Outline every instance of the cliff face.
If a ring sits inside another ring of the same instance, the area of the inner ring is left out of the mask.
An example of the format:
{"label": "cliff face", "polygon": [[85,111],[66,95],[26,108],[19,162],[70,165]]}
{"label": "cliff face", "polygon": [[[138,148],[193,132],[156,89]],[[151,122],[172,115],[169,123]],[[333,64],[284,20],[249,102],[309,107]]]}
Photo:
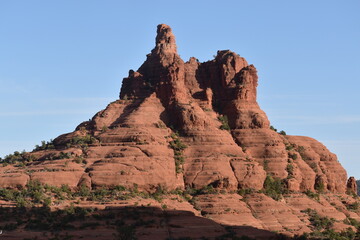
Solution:
{"label": "cliff face", "polygon": [[[29,154],[35,161],[27,165],[26,170],[19,167],[7,166],[6,171],[0,172],[0,185],[4,187],[24,186],[30,179],[57,186],[67,184],[73,188],[83,185],[93,188],[120,185],[130,188],[136,187],[141,190],[153,192],[160,186],[169,190],[191,188],[199,189],[210,186],[221,191],[232,192],[239,190],[263,190],[266,178],[279,179],[293,197],[282,202],[278,202],[260,193],[254,195],[241,205],[236,205],[239,196],[232,195],[228,198],[230,207],[244,213],[248,218],[234,219],[235,213],[223,211],[222,207],[209,209],[208,213],[221,221],[244,225],[248,220],[253,226],[273,230],[288,228],[298,233],[309,231],[306,221],[302,220],[300,211],[313,206],[314,202],[301,193],[306,191],[343,194],[347,191],[356,191],[355,179],[347,181],[347,174],[335,155],[319,142],[308,137],[282,135],[271,129],[269,120],[257,103],[257,92],[258,78],[256,68],[239,55],[228,50],[218,51],[215,59],[201,63],[194,57],[185,63],[178,55],[174,36],[169,26],[162,24],[157,29],[155,48],[147,55],[147,59],[137,71],[130,70],[128,77],[123,79],[119,100],[111,103],[90,120],[79,125],[74,132],[62,135],[54,140],[55,149],[35,151]],[[317,207],[326,214],[341,220],[346,218],[345,214],[328,203],[332,201],[323,199]],[[210,196],[196,199],[201,207],[206,209],[206,203],[211,202],[212,206],[221,205],[222,200],[218,197]],[[271,214],[264,208],[266,204],[276,210]],[[254,217],[253,212],[258,212],[260,217]],[[268,214],[272,215],[272,220],[267,219]],[[289,222],[283,219],[289,218],[293,220]],[[54,169],[49,172],[43,169]]]}

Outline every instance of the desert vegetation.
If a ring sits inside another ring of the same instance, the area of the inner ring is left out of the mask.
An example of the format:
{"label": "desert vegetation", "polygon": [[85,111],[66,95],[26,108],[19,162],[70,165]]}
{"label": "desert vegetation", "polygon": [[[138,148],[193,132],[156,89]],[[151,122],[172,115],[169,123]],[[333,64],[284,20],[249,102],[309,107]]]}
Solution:
{"label": "desert vegetation", "polygon": [[181,140],[179,137],[179,134],[175,132],[176,133],[172,133],[170,137],[172,139],[169,144],[171,148],[172,148],[174,152],[174,156],[176,173],[180,173],[183,171],[182,166],[184,163],[185,159],[183,154],[183,150],[187,147]]}
{"label": "desert vegetation", "polygon": [[218,119],[221,123],[220,129],[222,130],[226,130],[229,131],[230,129],[230,127],[228,121],[228,117],[225,115],[220,115],[218,118]]}

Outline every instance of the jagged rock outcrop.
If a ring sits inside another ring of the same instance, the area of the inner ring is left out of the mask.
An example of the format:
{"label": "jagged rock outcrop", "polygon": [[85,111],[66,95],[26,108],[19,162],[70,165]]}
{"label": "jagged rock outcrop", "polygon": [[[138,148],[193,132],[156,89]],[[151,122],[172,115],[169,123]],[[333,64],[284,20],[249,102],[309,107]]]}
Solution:
{"label": "jagged rock outcrop", "polygon": [[[73,188],[83,185],[90,188],[109,187],[120,185],[153,193],[159,188],[170,190],[191,188],[198,189],[210,187],[230,194],[225,197],[203,195],[194,200],[203,211],[214,219],[225,224],[250,224],[256,227],[273,231],[286,230],[298,234],[310,231],[303,210],[315,206],[326,215],[342,221],[348,216],[359,218],[355,213],[348,213],[344,204],[331,194],[335,193],[345,196],[346,191],[356,192],[356,185],[354,177],[348,180],[346,172],[338,161],[336,155],[330,152],[324,145],[309,137],[289,136],[274,131],[270,126],[270,122],[257,103],[257,92],[258,78],[256,68],[239,55],[228,50],[218,51],[215,59],[202,63],[194,57],[185,62],[178,56],[175,38],[169,25],[161,24],[157,29],[155,47],[137,71],[129,70],[129,76],[123,79],[119,100],[111,103],[90,120],[79,125],[74,132],[62,135],[53,141],[55,149],[41,149],[30,154],[34,160],[28,163],[26,167],[6,166],[0,174],[0,187],[14,187],[23,186],[30,180],[38,180],[43,183],[59,186],[66,184]],[[239,190],[259,191],[263,189],[265,180],[269,177],[280,180],[292,197],[279,202],[261,193],[254,193],[245,199],[234,193]],[[327,199],[312,200],[302,193],[311,191],[330,194]],[[337,209],[330,204],[338,204]]]}
{"label": "jagged rock outcrop", "polygon": [[347,192],[353,194],[357,195],[357,183],[354,177],[350,177],[347,182]]}

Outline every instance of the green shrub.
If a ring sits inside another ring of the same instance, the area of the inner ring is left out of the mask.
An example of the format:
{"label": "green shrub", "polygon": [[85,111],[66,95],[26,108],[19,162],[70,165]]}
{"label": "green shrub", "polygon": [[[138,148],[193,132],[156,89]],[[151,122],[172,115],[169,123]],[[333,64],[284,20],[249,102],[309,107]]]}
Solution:
{"label": "green shrub", "polygon": [[199,195],[210,194],[217,194],[218,192],[212,185],[209,185],[205,186],[200,189],[198,189],[187,187],[183,193],[181,194],[185,195],[183,196],[190,195],[194,197]]}
{"label": "green shrub", "polygon": [[306,161],[306,160],[310,160],[309,156],[308,158],[307,155],[305,153],[306,151],[304,146],[298,146],[297,149],[297,151],[300,155],[302,159]]}
{"label": "green shrub", "polygon": [[45,198],[43,202],[43,206],[46,207],[50,207],[52,202],[51,198],[47,197],[49,198]]}
{"label": "green shrub", "polygon": [[174,138],[176,139],[172,139],[174,140],[170,142],[170,147],[175,151],[180,151],[184,150],[187,146],[181,142],[182,141],[178,138]]}
{"label": "green shrub", "polygon": [[60,190],[61,188],[61,192],[66,193],[69,195],[73,194],[71,192],[71,191],[70,187],[68,185],[64,184],[62,184]]}
{"label": "green shrub", "polygon": [[78,190],[77,195],[83,197],[88,197],[90,194],[90,190],[85,184],[81,184]]}
{"label": "green shrub", "polygon": [[117,191],[125,191],[126,189],[124,186],[120,185],[116,185],[113,189]]}
{"label": "green shrub", "polygon": [[15,200],[16,204],[17,207],[20,208],[28,207],[30,204],[22,195],[18,195],[20,196],[17,196]]}
{"label": "green shrub", "polygon": [[263,185],[263,192],[270,197],[277,201],[281,199],[283,194],[285,190],[282,180],[279,178],[275,178],[271,177],[273,176],[267,175]]}
{"label": "green shrub", "polygon": [[294,165],[290,163],[288,163],[286,169],[286,170],[288,173],[288,178],[289,178],[293,177],[294,173]]}
{"label": "green shrub", "polygon": [[180,138],[179,137],[178,133],[172,133],[171,136],[172,140],[173,139],[169,144],[172,149],[173,149],[174,153],[175,167],[176,173],[181,173],[183,170],[182,165],[184,164],[185,160],[184,156],[183,155],[183,151],[187,146],[183,143],[182,143]]}
{"label": "green shrub", "polygon": [[0,198],[6,201],[12,201],[16,198],[15,193],[13,190],[7,189],[0,189]]}
{"label": "green shrub", "polygon": [[316,174],[318,172],[318,168],[316,163],[315,162],[311,162],[309,165],[314,171]]}
{"label": "green shrub", "polygon": [[288,153],[289,158],[294,159],[292,160],[297,160],[298,155],[295,153],[291,154],[293,153]]}
{"label": "green shrub", "polygon": [[75,136],[75,137],[71,139],[70,145],[77,145],[86,146],[90,144],[94,144],[98,142],[98,140],[94,137],[88,134],[84,136]]}
{"label": "green shrub", "polygon": [[321,231],[314,231],[310,233],[304,233],[303,235],[295,237],[294,239],[299,240],[304,240],[308,239],[315,240],[352,240],[359,239],[359,236],[350,228],[347,229],[340,232],[336,232],[336,231],[332,229],[328,229]]}
{"label": "green shrub", "polygon": [[53,142],[52,138],[50,141],[41,141],[41,145],[36,145],[33,151],[37,151],[50,149],[54,149],[55,147],[53,143]]}
{"label": "green shrub", "polygon": [[271,125],[270,128],[272,130],[276,132],[277,132],[277,129],[275,128]]}
{"label": "green shrub", "polygon": [[248,188],[244,188],[246,189],[239,189],[237,192],[238,194],[242,196],[247,196],[245,195],[251,194],[255,192],[254,189]]}
{"label": "green shrub", "polygon": [[80,164],[87,164],[87,162],[83,155],[79,155],[81,156],[76,156],[73,161],[74,162]]}
{"label": "green shrub", "polygon": [[16,151],[12,154],[6,155],[0,162],[6,165],[9,164],[14,164],[18,163],[19,164],[18,166],[24,167],[26,163],[28,163],[36,160],[36,158],[32,155],[24,151],[20,152]]}
{"label": "green shrub", "polygon": [[110,192],[109,189],[103,188],[99,188],[101,189],[96,189],[96,190],[91,192],[89,198],[90,201],[105,201],[107,196],[110,196]]}
{"label": "green shrub", "polygon": [[351,211],[357,211],[359,209],[360,205],[358,201],[355,202],[350,204],[346,204],[347,209]]}
{"label": "green shrub", "polygon": [[269,163],[270,161],[266,159],[263,161],[263,167],[265,171],[269,170]]}
{"label": "green shrub", "polygon": [[73,194],[70,189],[67,185],[63,185],[59,188],[54,186],[44,185],[39,182],[40,181],[34,180],[36,181],[29,181],[24,189],[19,190],[15,189],[0,189],[0,199],[7,201],[14,201],[18,207],[25,207],[38,206],[41,204],[44,206],[50,206],[52,197],[61,200],[69,199],[73,199]]}
{"label": "green shrub", "polygon": [[228,121],[228,117],[226,115],[222,115],[218,117],[218,119],[222,124],[220,127],[221,130],[230,130],[230,127]]}
{"label": "green shrub", "polygon": [[325,189],[325,186],[323,182],[321,181],[315,181],[314,189],[318,192],[321,193],[323,193]]}
{"label": "green shrub", "polygon": [[295,147],[295,145],[293,144],[285,143],[286,147],[286,150],[289,151],[293,150]]}
{"label": "green shrub", "polygon": [[51,158],[52,160],[63,159],[68,159],[72,157],[72,154],[68,152],[69,153],[60,152],[60,154]]}
{"label": "green shrub", "polygon": [[346,218],[344,221],[345,224],[351,225],[358,229],[360,229],[360,222],[352,218]]}
{"label": "green shrub", "polygon": [[279,132],[279,134],[284,135],[286,135],[286,132],[282,130]]}
{"label": "green shrub", "polygon": [[32,180],[32,181],[30,180],[27,184],[26,186],[28,190],[28,191],[32,192],[33,191],[41,191],[42,189],[42,184],[37,180]]}
{"label": "green shrub", "polygon": [[155,192],[150,195],[150,197],[151,197],[159,202],[161,202],[163,198],[164,195],[168,193],[167,192],[163,186],[159,184],[157,187]]}
{"label": "green shrub", "polygon": [[176,156],[174,157],[175,161],[175,163],[176,173],[180,173],[183,172],[182,166],[185,162],[185,160],[183,156],[181,154],[180,156]]}
{"label": "green shrub", "polygon": [[317,201],[321,200],[320,199],[320,195],[317,193],[315,193],[309,190],[305,191],[307,192],[304,192],[308,197],[316,200]]}
{"label": "green shrub", "polygon": [[329,230],[333,225],[335,221],[335,219],[326,217],[323,217],[318,214],[316,210],[312,209],[306,209],[305,211],[309,216],[309,220],[314,229],[318,231],[325,230]]}

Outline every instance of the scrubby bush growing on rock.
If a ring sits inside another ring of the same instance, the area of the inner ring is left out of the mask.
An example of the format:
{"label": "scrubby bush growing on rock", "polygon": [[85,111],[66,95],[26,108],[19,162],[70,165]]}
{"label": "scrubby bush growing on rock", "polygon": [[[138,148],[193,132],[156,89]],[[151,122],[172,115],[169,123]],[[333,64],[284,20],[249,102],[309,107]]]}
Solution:
{"label": "scrubby bush growing on rock", "polygon": [[298,155],[295,153],[288,153],[289,158],[294,159],[292,160],[297,160]]}
{"label": "scrubby bush growing on rock", "polygon": [[5,159],[0,159],[0,162],[4,164],[10,164],[23,163],[25,166],[25,164],[36,160],[36,158],[32,155],[23,151],[21,152],[17,151],[16,151],[12,154],[7,155],[3,158]]}
{"label": "scrubby bush growing on rock", "polygon": [[287,133],[283,130],[282,130],[278,133],[285,136],[286,134]]}
{"label": "scrubby bush growing on rock", "polygon": [[331,219],[327,217],[323,217],[318,214],[316,210],[312,209],[305,209],[307,210],[303,211],[309,215],[309,220],[311,223],[311,224],[317,231],[326,230],[330,229],[333,225],[335,221],[335,219],[331,218]]}
{"label": "scrubby bush growing on rock", "polygon": [[94,144],[98,142],[98,140],[94,137],[88,134],[84,136],[77,136],[72,139],[70,144],[73,145],[85,145],[85,146],[89,144]]}
{"label": "scrubby bush growing on rock", "polygon": [[[309,215],[309,220],[314,231],[310,233],[306,233],[301,236],[296,237],[293,239],[304,239],[321,240],[325,239],[334,240],[350,240],[359,239],[358,234],[354,232],[352,228],[348,228],[340,232],[336,232],[332,229],[335,219],[321,216],[313,209],[306,209],[304,212]],[[355,226],[356,228],[360,227],[357,221],[346,219],[344,223]]]}
{"label": "scrubby bush growing on rock", "polygon": [[309,190],[305,191],[307,192],[304,192],[308,197],[317,201],[321,200],[320,199],[320,195],[317,193],[315,193]]}
{"label": "scrubby bush growing on rock", "polygon": [[285,188],[283,183],[281,179],[279,178],[275,178],[269,175],[267,175],[263,185],[263,192],[275,200],[279,200],[282,198],[282,194],[285,192]]}
{"label": "scrubby bush growing on rock", "polygon": [[41,145],[35,145],[35,149],[32,151],[38,151],[43,150],[54,149],[55,147],[53,143],[53,142],[52,138],[50,141],[41,141]]}
{"label": "scrubby bush growing on rock", "polygon": [[272,130],[276,132],[277,132],[277,129],[275,128],[271,125],[270,128]]}
{"label": "scrubby bush growing on rock", "polygon": [[286,170],[288,173],[288,178],[293,178],[294,176],[294,165],[292,163],[288,163],[286,169]]}
{"label": "scrubby bush growing on rock", "polygon": [[218,117],[218,119],[222,124],[220,127],[221,130],[230,130],[230,125],[229,127],[228,119],[226,115],[222,115]]}
{"label": "scrubby bush growing on rock", "polygon": [[174,157],[175,163],[176,173],[181,173],[183,169],[182,168],[183,163],[184,165],[185,159],[183,155],[183,151],[187,146],[183,143],[181,141],[178,134],[177,133],[173,133],[170,138],[174,139],[169,143],[171,148],[174,150]]}

